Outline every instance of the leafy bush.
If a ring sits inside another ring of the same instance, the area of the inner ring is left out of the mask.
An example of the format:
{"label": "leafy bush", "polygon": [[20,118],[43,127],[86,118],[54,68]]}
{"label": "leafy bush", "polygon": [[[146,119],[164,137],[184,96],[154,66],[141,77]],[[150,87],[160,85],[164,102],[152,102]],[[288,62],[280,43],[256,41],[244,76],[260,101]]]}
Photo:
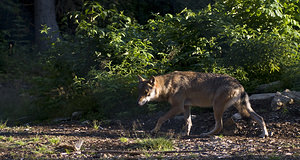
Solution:
{"label": "leafy bush", "polygon": [[226,16],[232,17],[231,24],[226,25],[225,30],[220,35],[226,39],[225,44],[229,47],[224,51],[228,52],[226,56],[226,61],[235,66],[242,66],[248,74],[250,79],[255,79],[261,82],[268,82],[279,78],[283,71],[296,64],[299,63],[298,47],[300,34],[299,33],[300,26],[299,23],[299,19],[295,19],[295,13],[299,11],[299,2],[292,3],[288,1],[252,1],[245,0],[241,1],[227,1],[223,4],[219,3],[215,5],[227,8]]}
{"label": "leafy bush", "polygon": [[39,119],[45,119],[60,116],[70,116],[72,112],[80,110],[84,111],[88,111],[95,106],[95,101],[92,97],[89,88],[85,83],[85,79],[80,77],[85,77],[91,66],[95,65],[94,58],[94,51],[89,49],[93,48],[91,41],[88,40],[81,37],[65,37],[66,40],[55,43],[48,51],[43,53],[40,58],[40,65],[36,67],[43,69],[39,74],[32,77],[32,82],[35,84],[30,91],[37,98],[34,102],[35,107],[31,108],[33,113],[39,113],[37,115]]}

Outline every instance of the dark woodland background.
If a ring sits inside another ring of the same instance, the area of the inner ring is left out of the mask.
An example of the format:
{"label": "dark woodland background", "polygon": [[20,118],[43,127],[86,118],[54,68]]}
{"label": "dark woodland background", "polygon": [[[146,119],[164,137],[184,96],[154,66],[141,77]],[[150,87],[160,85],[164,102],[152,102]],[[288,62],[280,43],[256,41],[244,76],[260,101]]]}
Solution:
{"label": "dark woodland background", "polygon": [[68,0],[8,0],[0,2],[0,119],[18,122],[23,122],[35,120],[45,120],[60,117],[70,117],[73,112],[83,112],[83,119],[109,119],[113,117],[125,118],[158,111],[162,106],[153,102],[142,108],[136,106],[137,92],[136,88],[138,83],[137,74],[146,77],[167,73],[176,70],[188,70],[228,74],[237,78],[245,87],[249,93],[257,92],[256,87],[261,84],[279,81],[278,85],[264,92],[279,91],[287,88],[300,91],[299,47],[300,43],[300,0],[269,0],[265,1],[257,0],[206,0],[202,1],[194,0],[110,0],[96,1]]}

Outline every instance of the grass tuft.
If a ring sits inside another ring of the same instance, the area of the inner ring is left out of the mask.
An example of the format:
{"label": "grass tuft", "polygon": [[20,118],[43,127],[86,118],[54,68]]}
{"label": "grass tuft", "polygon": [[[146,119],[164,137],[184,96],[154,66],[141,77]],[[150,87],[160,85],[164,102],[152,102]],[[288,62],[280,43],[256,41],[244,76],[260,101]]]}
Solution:
{"label": "grass tuft", "polygon": [[27,144],[26,142],[19,140],[20,141],[15,141],[15,144],[20,145],[18,146],[23,146]]}
{"label": "grass tuft", "polygon": [[0,129],[3,129],[7,127],[7,121],[3,122],[1,119],[0,124]]}
{"label": "grass tuft", "polygon": [[119,140],[123,143],[124,143],[128,142],[128,138],[124,137],[120,137]]}
{"label": "grass tuft", "polygon": [[8,142],[14,142],[14,137],[11,136],[7,138]]}
{"label": "grass tuft", "polygon": [[36,143],[40,141],[40,137],[37,135],[31,139],[34,143]]}
{"label": "grass tuft", "polygon": [[58,145],[60,143],[60,139],[58,138],[51,138],[48,140],[51,144],[52,145]]}
{"label": "grass tuft", "polygon": [[140,149],[156,151],[166,151],[173,150],[174,146],[173,142],[169,139],[163,138],[153,138],[155,139],[149,138],[145,138],[147,139],[138,140],[137,142],[139,150]]}
{"label": "grass tuft", "polygon": [[93,129],[98,130],[100,127],[100,122],[99,124],[98,120],[93,120]]}

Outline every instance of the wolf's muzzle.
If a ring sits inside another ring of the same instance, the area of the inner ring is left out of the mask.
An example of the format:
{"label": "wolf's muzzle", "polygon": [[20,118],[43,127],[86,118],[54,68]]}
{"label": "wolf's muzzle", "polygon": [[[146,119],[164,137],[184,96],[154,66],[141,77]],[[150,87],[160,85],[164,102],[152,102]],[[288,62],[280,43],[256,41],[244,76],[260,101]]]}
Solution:
{"label": "wolf's muzzle", "polygon": [[138,99],[138,103],[137,101],[138,105],[142,106],[147,103],[147,99],[143,98]]}

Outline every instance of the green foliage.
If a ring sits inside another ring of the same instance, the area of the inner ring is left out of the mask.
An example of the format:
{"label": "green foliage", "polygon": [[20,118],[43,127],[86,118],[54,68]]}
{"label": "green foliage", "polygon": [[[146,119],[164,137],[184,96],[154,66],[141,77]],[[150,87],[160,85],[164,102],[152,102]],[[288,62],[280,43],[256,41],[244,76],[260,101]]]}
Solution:
{"label": "green foliage", "polygon": [[293,90],[299,91],[300,89],[300,63],[297,64],[292,66],[289,69],[285,70],[285,71],[281,78],[283,82],[285,88],[291,88]]}
{"label": "green foliage", "polygon": [[0,129],[3,129],[7,127],[7,121],[3,122],[2,121],[1,119],[0,124]]}
{"label": "green foliage", "polygon": [[217,8],[225,7],[227,9],[226,16],[231,16],[231,24],[227,24],[223,33],[219,34],[227,40],[224,42],[228,47],[227,61],[237,66],[242,66],[250,74],[250,78],[256,78],[260,76],[265,77],[260,81],[271,81],[279,77],[281,71],[299,62],[298,50],[299,38],[299,20],[293,18],[296,16],[290,14],[299,13],[298,2],[292,3],[289,1],[251,1],[245,0],[243,1],[227,1],[222,4],[218,3],[217,6],[221,5]]}
{"label": "green foliage", "polygon": [[299,74],[297,69],[299,65],[299,1],[284,0],[280,1],[272,1],[228,0],[226,1],[218,1],[213,5],[209,5],[204,9],[198,12],[194,12],[188,9],[176,14],[166,14],[162,16],[157,14],[144,25],[139,24],[133,19],[113,9],[104,9],[99,3],[92,1],[85,2],[82,11],[73,12],[69,17],[77,24],[76,35],[65,35],[63,40],[55,43],[50,50],[41,56],[41,62],[43,69],[43,74],[32,78],[37,85],[32,91],[37,98],[36,103],[39,113],[45,113],[48,117],[55,116],[62,114],[69,115],[74,111],[80,110],[88,112],[99,112],[97,119],[119,116],[124,117],[131,117],[131,115],[153,110],[153,105],[148,108],[137,108],[135,104],[137,95],[136,90],[138,74],[148,77],[152,75],[162,74],[176,70],[189,70],[227,74],[234,76],[248,87],[280,79],[284,79],[289,86],[297,88],[298,84]]}
{"label": "green foliage", "polygon": [[19,140],[20,141],[15,141],[15,145],[16,144],[20,146],[24,146],[28,144],[27,143],[23,141]]}
{"label": "green foliage", "polygon": [[36,75],[31,78],[32,82],[35,84],[31,89],[30,93],[38,98],[34,102],[34,106],[31,110],[36,115],[38,119],[46,119],[56,117],[61,117],[70,116],[75,111],[90,111],[95,105],[95,100],[90,94],[91,92],[85,81],[82,77],[86,75],[91,66],[95,65],[95,58],[93,46],[93,42],[85,38],[79,36],[73,37],[65,35],[64,39],[66,40],[52,44],[52,46],[48,51],[43,53],[40,57],[40,61],[37,67],[41,69],[40,74]]}
{"label": "green foliage", "polygon": [[125,143],[126,143],[128,142],[128,138],[125,137],[121,137],[119,138],[120,142]]}

